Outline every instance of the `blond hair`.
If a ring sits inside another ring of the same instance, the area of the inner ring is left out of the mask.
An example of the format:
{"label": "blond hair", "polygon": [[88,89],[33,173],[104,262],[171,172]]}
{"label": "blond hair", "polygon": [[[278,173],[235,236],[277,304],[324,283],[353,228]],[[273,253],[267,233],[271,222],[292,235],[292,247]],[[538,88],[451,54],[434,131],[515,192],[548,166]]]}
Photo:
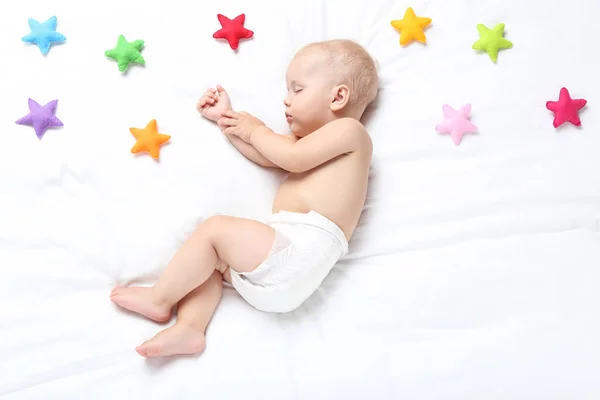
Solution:
{"label": "blond hair", "polygon": [[375,100],[378,92],[379,81],[376,62],[370,55],[363,46],[352,40],[342,39],[329,40],[311,43],[303,47],[300,51],[312,48],[317,48],[325,52],[327,63],[334,68],[336,78],[340,84],[345,84],[349,87],[350,95],[348,105],[352,108],[356,108],[361,114],[367,106]]}

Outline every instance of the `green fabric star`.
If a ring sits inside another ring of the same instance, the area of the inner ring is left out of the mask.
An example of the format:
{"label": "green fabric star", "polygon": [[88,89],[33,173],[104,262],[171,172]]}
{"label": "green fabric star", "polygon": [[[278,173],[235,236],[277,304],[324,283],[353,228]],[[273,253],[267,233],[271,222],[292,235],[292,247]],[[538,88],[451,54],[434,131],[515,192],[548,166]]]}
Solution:
{"label": "green fabric star", "polygon": [[499,50],[512,48],[513,43],[503,37],[505,24],[503,23],[498,23],[492,30],[482,24],[477,24],[477,29],[480,35],[480,39],[473,44],[472,48],[475,50],[486,51],[493,62],[497,63],[498,54]]}
{"label": "green fabric star", "polygon": [[131,62],[135,62],[140,64],[145,65],[145,61],[140,52],[140,51],[144,44],[144,40],[136,40],[132,42],[128,42],[123,35],[120,35],[118,39],[116,47],[105,52],[105,55],[117,61],[119,70],[122,72],[126,70]]}

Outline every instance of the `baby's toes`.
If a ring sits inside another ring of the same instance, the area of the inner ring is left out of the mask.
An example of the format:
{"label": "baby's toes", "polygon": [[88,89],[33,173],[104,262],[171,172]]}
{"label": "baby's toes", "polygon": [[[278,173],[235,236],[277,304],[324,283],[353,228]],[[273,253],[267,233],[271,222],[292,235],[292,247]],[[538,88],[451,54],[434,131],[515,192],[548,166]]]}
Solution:
{"label": "baby's toes", "polygon": [[110,294],[110,298],[112,299],[117,298],[122,294],[122,288],[118,287],[114,287],[116,288],[113,288]]}
{"label": "baby's toes", "polygon": [[136,351],[139,355],[143,357],[147,357],[146,348],[143,346],[138,346],[136,349]]}

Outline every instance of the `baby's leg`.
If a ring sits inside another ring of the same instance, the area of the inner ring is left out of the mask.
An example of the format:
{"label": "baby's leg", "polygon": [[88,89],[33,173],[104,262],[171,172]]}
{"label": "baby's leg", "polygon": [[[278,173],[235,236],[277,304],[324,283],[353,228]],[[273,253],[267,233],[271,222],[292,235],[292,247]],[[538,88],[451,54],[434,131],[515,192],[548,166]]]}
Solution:
{"label": "baby's leg", "polygon": [[220,259],[238,272],[251,272],[267,257],[274,241],[275,231],[268,225],[252,220],[226,216],[215,216],[204,221],[186,241],[167,266],[155,286],[147,287],[114,288],[111,294],[111,300],[123,307],[157,321],[164,321],[170,318],[172,307],[193,290],[205,282],[214,272]]}
{"label": "baby's leg", "polygon": [[143,357],[157,357],[181,354],[193,354],[202,352],[205,347],[205,331],[220,300],[222,292],[222,277],[220,271],[214,271],[208,280],[184,297],[178,304],[176,324],[160,332],[152,338],[135,349]]}

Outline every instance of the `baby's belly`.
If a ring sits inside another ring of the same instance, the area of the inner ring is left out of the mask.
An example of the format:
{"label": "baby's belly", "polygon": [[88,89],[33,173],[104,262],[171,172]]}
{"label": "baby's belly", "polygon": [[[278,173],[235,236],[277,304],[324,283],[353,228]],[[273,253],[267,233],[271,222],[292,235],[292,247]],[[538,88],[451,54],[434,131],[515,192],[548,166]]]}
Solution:
{"label": "baby's belly", "polygon": [[287,211],[301,213],[307,213],[312,210],[326,217],[340,227],[348,239],[352,236],[362,209],[362,202],[352,200],[352,196],[336,196],[331,194],[336,192],[335,190],[329,191],[319,188],[311,187],[310,182],[288,180],[280,187],[274,200],[272,212]]}
{"label": "baby's belly", "polygon": [[293,212],[307,212],[313,209],[312,200],[303,196],[301,190],[299,190],[298,186],[286,180],[280,187],[275,197],[273,205],[273,213],[283,210]]}

